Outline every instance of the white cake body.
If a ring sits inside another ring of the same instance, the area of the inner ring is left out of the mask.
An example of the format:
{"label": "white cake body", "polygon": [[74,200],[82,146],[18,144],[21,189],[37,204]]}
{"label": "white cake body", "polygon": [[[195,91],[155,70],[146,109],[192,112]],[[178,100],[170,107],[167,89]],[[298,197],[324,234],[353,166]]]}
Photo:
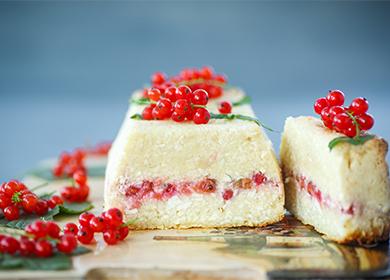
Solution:
{"label": "white cake body", "polygon": [[[261,127],[253,122],[238,120],[211,120],[207,125],[196,125],[191,122],[177,123],[170,120],[154,121],[131,120],[130,116],[141,111],[143,106],[131,105],[120,131],[111,149],[106,173],[105,194],[105,207],[120,207],[126,214],[127,218],[137,218],[134,228],[178,228],[253,225],[262,225],[280,220],[283,215],[284,194],[280,170],[270,142]],[[236,90],[230,90],[223,95],[222,100],[237,100],[243,97],[243,92]],[[233,108],[235,113],[254,116],[252,109],[248,104]],[[210,101],[208,107],[216,113],[216,102]],[[260,175],[265,177],[260,183],[253,179]],[[231,198],[226,199],[227,190],[233,194]],[[145,186],[150,188],[148,192],[144,193]]]}
{"label": "white cake body", "polygon": [[331,140],[342,135],[324,127],[319,119],[308,117],[287,118],[282,138],[281,151],[281,160],[286,189],[286,208],[303,222],[311,225],[330,238],[340,242],[354,241],[368,243],[388,238],[390,220],[389,216],[390,206],[390,188],[388,174],[388,167],[385,159],[387,151],[387,144],[383,139],[377,138],[368,141],[362,145],[357,146],[345,143],[340,144],[330,151],[327,145]]}

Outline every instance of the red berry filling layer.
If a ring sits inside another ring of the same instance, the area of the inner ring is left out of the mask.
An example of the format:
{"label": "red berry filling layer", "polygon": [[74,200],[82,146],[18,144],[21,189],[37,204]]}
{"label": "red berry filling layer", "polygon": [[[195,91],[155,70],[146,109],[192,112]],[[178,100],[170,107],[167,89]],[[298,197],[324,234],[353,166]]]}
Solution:
{"label": "red berry filling layer", "polygon": [[[189,196],[196,193],[205,195],[217,193],[217,189],[218,181],[207,177],[199,181],[192,182],[188,181],[174,182],[165,182],[161,179],[145,180],[139,183],[126,183],[121,186],[119,191],[126,197],[127,205],[128,210],[141,207],[143,201],[153,199],[159,201],[165,201],[176,195],[181,196]],[[251,178],[241,178],[230,182],[227,187],[220,192],[221,198],[226,201],[231,200],[240,190],[247,190],[260,187],[262,185],[269,183],[279,188],[279,184],[269,179],[261,172],[255,172]]]}
{"label": "red berry filling layer", "polygon": [[312,181],[308,180],[305,176],[301,175],[295,175],[294,178],[296,181],[299,187],[299,191],[304,191],[311,196],[311,198],[315,200],[322,206],[329,208],[338,209],[341,213],[349,215],[354,215],[356,211],[356,207],[353,203],[346,207],[341,206],[341,203],[335,201],[328,195],[324,195]]}

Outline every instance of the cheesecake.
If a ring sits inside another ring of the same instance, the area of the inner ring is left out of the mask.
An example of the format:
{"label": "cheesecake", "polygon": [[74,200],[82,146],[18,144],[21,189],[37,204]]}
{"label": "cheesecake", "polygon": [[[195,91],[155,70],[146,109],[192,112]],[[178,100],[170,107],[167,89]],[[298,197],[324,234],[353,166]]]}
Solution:
{"label": "cheesecake", "polygon": [[[133,229],[158,229],[204,227],[261,226],[280,221],[284,214],[284,191],[280,168],[271,143],[263,129],[255,120],[255,116],[249,103],[233,107],[233,113],[243,116],[248,119],[211,118],[207,124],[197,125],[190,121],[176,122],[171,119],[157,120],[146,120],[133,117],[141,114],[145,106],[133,102],[130,106],[109,154],[105,180],[104,201],[105,208],[117,207],[121,209],[127,219],[134,219]],[[210,113],[218,114],[218,105],[222,101],[237,102],[245,97],[244,92],[237,88],[224,89],[223,95],[210,100],[207,106]],[[142,91],[137,91],[131,99],[136,100],[142,98]]]}
{"label": "cheesecake", "polygon": [[388,145],[384,139],[374,136],[360,145],[353,145],[347,141],[340,143],[330,150],[329,143],[333,140],[344,135],[326,127],[320,119],[306,116],[299,117],[288,117],[285,123],[280,150],[280,157],[285,186],[286,198],[286,208],[302,222],[312,226],[328,238],[341,243],[372,243],[388,239],[390,226],[390,189],[388,167],[386,160]]}

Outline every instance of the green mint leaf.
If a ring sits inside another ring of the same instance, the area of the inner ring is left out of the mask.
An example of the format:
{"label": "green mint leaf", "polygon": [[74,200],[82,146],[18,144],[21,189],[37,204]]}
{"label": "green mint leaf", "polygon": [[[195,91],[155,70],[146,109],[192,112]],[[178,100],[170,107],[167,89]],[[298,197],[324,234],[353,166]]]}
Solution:
{"label": "green mint leaf", "polygon": [[136,99],[134,98],[130,99],[130,102],[134,104],[141,105],[147,105],[152,104],[152,101],[148,98],[143,97]]}
{"label": "green mint leaf", "polygon": [[66,215],[73,215],[80,214],[87,211],[91,210],[94,206],[90,202],[74,203],[65,203],[61,205],[59,205],[59,214]]}
{"label": "green mint leaf", "polygon": [[361,145],[365,143],[367,141],[374,138],[376,136],[369,134],[365,134],[367,135],[363,135],[353,138],[352,138],[345,136],[341,136],[334,139],[329,142],[328,146],[330,151],[336,146],[341,143],[348,143],[354,145]]}
{"label": "green mint leaf", "polygon": [[130,117],[132,119],[139,120],[143,120],[142,115],[140,114],[135,114]]}
{"label": "green mint leaf", "polygon": [[232,106],[238,106],[246,104],[250,104],[251,102],[251,98],[248,96],[244,96],[242,99],[236,102],[234,102],[233,101]]}
{"label": "green mint leaf", "polygon": [[63,254],[58,252],[54,253],[54,255],[48,258],[28,257],[23,257],[18,255],[0,254],[0,269],[17,269],[40,270],[47,270],[45,271],[54,270],[66,270],[72,268],[72,263],[71,256],[79,255],[91,252],[92,251],[82,246],[78,246],[74,252],[70,255]]}
{"label": "green mint leaf", "polygon": [[224,119],[229,120],[238,119],[242,120],[255,122],[257,125],[261,126],[266,129],[270,131],[275,132],[275,130],[274,130],[260,122],[258,119],[253,117],[239,114],[220,114],[210,113],[210,118],[213,119]]}

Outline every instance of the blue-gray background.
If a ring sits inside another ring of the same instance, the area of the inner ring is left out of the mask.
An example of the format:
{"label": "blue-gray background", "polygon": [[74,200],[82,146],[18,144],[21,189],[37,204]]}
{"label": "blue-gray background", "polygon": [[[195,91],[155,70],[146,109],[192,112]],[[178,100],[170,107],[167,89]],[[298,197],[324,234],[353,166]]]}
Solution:
{"label": "blue-gray background", "polygon": [[[390,75],[390,2],[199,2],[50,2],[0,2],[0,179],[4,180],[19,175],[41,159],[57,155],[60,151],[114,137],[125,113],[130,92],[148,82],[151,73],[158,69],[173,75],[185,66],[213,65],[215,69],[227,73],[232,84],[240,85],[253,97],[255,110],[260,119],[274,128],[281,130],[286,115],[312,114],[312,103],[315,98],[324,95],[331,88],[340,88],[346,92],[348,101],[357,96],[367,96],[371,105],[370,112],[376,117],[375,132],[390,140],[390,129],[388,124]],[[270,136],[278,149],[280,135],[273,132]]]}

